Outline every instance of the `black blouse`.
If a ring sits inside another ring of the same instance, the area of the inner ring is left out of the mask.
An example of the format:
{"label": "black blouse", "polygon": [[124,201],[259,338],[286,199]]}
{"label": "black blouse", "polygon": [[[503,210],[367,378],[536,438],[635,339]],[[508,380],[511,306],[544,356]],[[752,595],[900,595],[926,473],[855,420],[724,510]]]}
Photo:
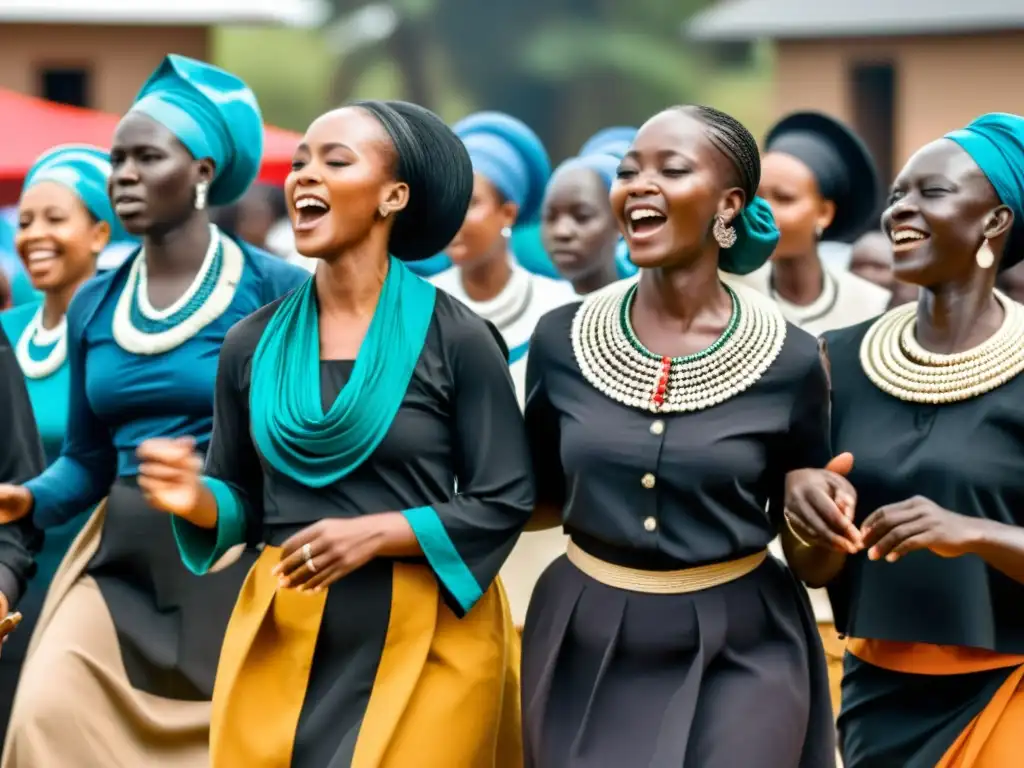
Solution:
{"label": "black blouse", "polygon": [[[454,546],[483,591],[491,584],[533,510],[534,492],[526,434],[507,365],[503,342],[495,329],[445,293],[438,291],[432,320],[424,347],[400,408],[385,438],[367,460],[341,481],[322,489],[312,489],[275,470],[259,453],[251,438],[248,409],[251,359],[262,334],[281,301],[274,302],[237,324],[227,335],[220,355],[215,404],[215,424],[205,474],[228,483],[246,502],[248,541],[278,545],[299,529],[324,518],[340,518],[432,506]],[[326,361],[321,364],[321,390],[324,409],[329,408],[351,373],[353,361]],[[448,604],[461,615],[461,609],[445,589]]]}
{"label": "black blouse", "polygon": [[[4,408],[3,436],[0,440],[0,483],[21,484],[41,473],[46,465],[41,441],[21,369],[9,340],[0,327],[0,407]],[[23,593],[27,582],[35,573],[34,553],[42,547],[42,533],[34,527],[31,515],[15,523],[0,525],[0,591],[7,599],[13,610]]]}
{"label": "black blouse", "polygon": [[777,534],[781,520],[785,473],[797,468],[824,466],[830,458],[828,385],[815,338],[789,324],[782,351],[757,383],[746,391],[714,407],[691,413],[659,415],[616,403],[586,382],[574,357],[570,335],[572,319],[579,303],[553,310],[537,325],[528,361],[526,421],[531,444],[539,500],[563,508],[564,527],[576,543],[595,556],[624,566],[666,571],[730,560],[762,550]]}
{"label": "black blouse", "polygon": [[[852,452],[855,466],[849,478],[857,490],[857,524],[880,507],[921,495],[955,513],[1016,525],[1024,524],[1024,375],[984,395],[962,402],[940,405],[911,404],[889,395],[874,386],[862,371],[859,358],[860,343],[873,320],[826,334],[832,371],[833,393],[832,431],[835,450]],[[965,646],[1010,653],[1024,653],[1024,587],[974,556],[946,559],[927,551],[917,551],[893,563],[867,560],[865,553],[850,558],[841,576],[829,587],[838,630],[859,638]]]}

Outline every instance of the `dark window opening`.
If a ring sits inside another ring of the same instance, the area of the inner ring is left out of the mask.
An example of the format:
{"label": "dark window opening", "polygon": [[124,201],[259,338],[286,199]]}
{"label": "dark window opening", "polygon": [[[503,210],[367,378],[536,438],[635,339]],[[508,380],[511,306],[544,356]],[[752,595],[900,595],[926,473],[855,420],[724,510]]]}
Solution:
{"label": "dark window opening", "polygon": [[894,179],[896,90],[896,68],[892,63],[876,64],[853,66],[851,75],[854,127],[870,149],[877,165],[882,186],[887,189]]}
{"label": "dark window opening", "polygon": [[51,101],[72,106],[89,108],[90,104],[89,72],[81,68],[46,68],[41,70],[40,95],[44,98]]}

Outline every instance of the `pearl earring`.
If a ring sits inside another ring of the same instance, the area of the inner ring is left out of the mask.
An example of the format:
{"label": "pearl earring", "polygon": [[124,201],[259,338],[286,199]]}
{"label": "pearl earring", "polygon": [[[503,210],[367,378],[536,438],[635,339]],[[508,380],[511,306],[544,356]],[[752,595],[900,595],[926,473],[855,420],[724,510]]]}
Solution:
{"label": "pearl earring", "polygon": [[995,256],[990,246],[987,237],[977,252],[975,257],[978,266],[982,269],[988,269],[992,267],[995,262]]}
{"label": "pearl earring", "polygon": [[509,239],[512,235],[512,231],[510,227],[506,226],[501,229],[501,234],[505,239]]}
{"label": "pearl earring", "polygon": [[195,188],[195,200],[194,205],[196,210],[205,210],[207,203],[208,183],[204,181],[200,181]]}

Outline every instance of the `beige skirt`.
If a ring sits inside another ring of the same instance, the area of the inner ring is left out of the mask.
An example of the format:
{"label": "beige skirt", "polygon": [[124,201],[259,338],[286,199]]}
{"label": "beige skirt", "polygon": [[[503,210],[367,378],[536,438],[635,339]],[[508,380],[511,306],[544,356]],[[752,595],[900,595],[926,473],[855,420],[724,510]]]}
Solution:
{"label": "beige skirt", "polygon": [[26,657],[14,703],[0,768],[208,768],[210,702],[168,699],[138,690],[129,683],[115,625],[97,582],[84,571],[99,547],[106,513],[106,503],[100,505],[71,546],[53,580]]}

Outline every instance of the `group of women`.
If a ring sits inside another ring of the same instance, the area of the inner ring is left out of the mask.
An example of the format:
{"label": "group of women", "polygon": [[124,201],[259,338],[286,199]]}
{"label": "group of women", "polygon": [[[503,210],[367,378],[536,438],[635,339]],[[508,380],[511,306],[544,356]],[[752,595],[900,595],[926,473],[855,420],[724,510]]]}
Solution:
{"label": "group of women", "polygon": [[[298,251],[319,262],[312,275],[220,231],[208,209],[237,201],[254,182],[261,153],[262,121],[253,93],[229,72],[169,55],[120,123],[109,150],[62,146],[38,160],[20,198],[17,249],[43,300],[0,316],[0,395],[9,423],[0,457],[0,609],[26,613],[0,656],[0,697],[10,709],[2,766],[476,767],[825,768],[836,765],[836,728],[820,628],[847,636],[838,732],[843,762],[851,768],[1005,768],[1016,763],[1023,717],[1024,639],[1016,609],[1024,592],[1021,465],[1024,309],[994,288],[999,273],[1024,259],[1024,117],[989,114],[917,151],[894,181],[882,221],[898,278],[919,288],[919,300],[887,310],[889,294],[822,261],[823,238],[856,236],[878,212],[877,181],[870,156],[850,130],[819,114],[792,115],[771,130],[763,149],[741,123],[711,107],[671,107],[635,129],[605,130],[554,171],[538,137],[507,114],[479,113],[450,128],[425,108],[401,102],[357,101],[314,120],[297,150],[285,193]],[[141,244],[119,269],[93,277],[96,256],[120,227]],[[547,275],[532,267],[517,231],[550,256]]]}

